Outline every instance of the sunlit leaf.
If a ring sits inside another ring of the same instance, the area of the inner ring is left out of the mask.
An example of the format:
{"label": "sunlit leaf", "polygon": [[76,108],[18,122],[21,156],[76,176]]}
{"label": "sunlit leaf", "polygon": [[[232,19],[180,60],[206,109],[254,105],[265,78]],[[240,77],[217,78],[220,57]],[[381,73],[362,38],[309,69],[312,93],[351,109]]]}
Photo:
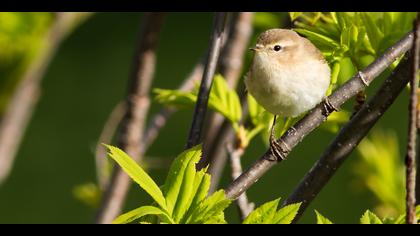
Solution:
{"label": "sunlit leaf", "polygon": [[156,207],[152,206],[142,206],[119,216],[111,223],[116,224],[124,224],[129,223],[144,216],[149,215],[157,215],[163,222],[168,223],[174,223],[171,218],[171,217],[167,215],[167,213]]}
{"label": "sunlit leaf", "polygon": [[191,224],[202,224],[219,222],[223,222],[225,221],[220,219],[222,218],[224,219],[223,213],[224,209],[230,205],[231,201],[230,199],[227,199],[223,190],[219,190],[211,195],[211,196],[202,201],[192,213],[190,217],[186,221],[186,223]]}
{"label": "sunlit leaf", "polygon": [[315,209],[317,224],[332,224],[332,222],[328,219],[322,215],[316,210]]}
{"label": "sunlit leaf", "polygon": [[243,224],[269,224],[273,223],[273,220],[276,214],[278,205],[280,200],[280,198],[265,203],[251,212],[243,222]]}
{"label": "sunlit leaf", "polygon": [[[194,147],[183,152],[175,159],[171,165],[170,169],[163,188],[164,195],[166,200],[167,208],[168,213],[172,216],[175,214],[179,214],[178,216],[180,219],[181,212],[184,208],[189,199],[191,192],[191,188],[193,184],[195,172],[195,163],[197,163],[201,156],[201,144]],[[189,186],[186,186],[185,183],[188,183]],[[175,208],[177,208],[177,212],[175,212]]]}
{"label": "sunlit leaf", "polygon": [[116,147],[109,145],[105,145],[108,149],[110,157],[115,160],[124,171],[126,173],[148,193],[163,209],[166,209],[166,202],[160,189],[158,186],[148,174],[130,157],[126,153],[120,149]]}
{"label": "sunlit leaf", "polygon": [[372,212],[368,210],[361,216],[360,223],[363,224],[383,224],[383,222]]}

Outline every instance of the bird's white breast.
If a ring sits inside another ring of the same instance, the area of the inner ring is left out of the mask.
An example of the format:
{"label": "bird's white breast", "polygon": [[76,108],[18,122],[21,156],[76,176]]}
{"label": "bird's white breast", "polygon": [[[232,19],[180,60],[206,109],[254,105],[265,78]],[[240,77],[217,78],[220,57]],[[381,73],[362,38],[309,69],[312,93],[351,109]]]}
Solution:
{"label": "bird's white breast", "polygon": [[328,88],[330,81],[330,69],[328,65],[320,60],[312,59],[305,60],[297,64],[293,63],[286,65],[282,65],[279,63],[271,60],[263,54],[255,54],[255,58],[251,71],[245,81],[247,89],[250,93],[257,101],[261,105],[268,111],[274,114],[287,117],[295,117],[312,108],[322,101]]}

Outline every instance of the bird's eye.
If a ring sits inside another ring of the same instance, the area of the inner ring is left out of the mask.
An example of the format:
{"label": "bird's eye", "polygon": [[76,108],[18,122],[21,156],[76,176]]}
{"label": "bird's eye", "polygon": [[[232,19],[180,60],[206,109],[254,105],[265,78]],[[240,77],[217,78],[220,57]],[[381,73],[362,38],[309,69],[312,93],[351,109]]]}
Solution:
{"label": "bird's eye", "polygon": [[274,48],[275,51],[279,51],[283,48],[279,45],[275,45]]}

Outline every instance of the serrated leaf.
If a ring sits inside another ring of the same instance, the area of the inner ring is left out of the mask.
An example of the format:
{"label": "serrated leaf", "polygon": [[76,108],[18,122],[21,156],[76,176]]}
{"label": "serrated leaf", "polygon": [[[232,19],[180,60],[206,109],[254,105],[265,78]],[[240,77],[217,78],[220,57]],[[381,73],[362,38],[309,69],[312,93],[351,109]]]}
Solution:
{"label": "serrated leaf", "polygon": [[116,147],[109,145],[105,145],[108,149],[109,153],[108,153],[110,157],[116,161],[124,171],[126,173],[148,193],[163,209],[166,209],[166,202],[160,189],[158,186],[148,174],[130,157],[126,153],[120,149]]}
{"label": "serrated leaf", "polygon": [[226,198],[224,190],[219,190],[211,195],[211,196],[202,201],[194,210],[190,216],[186,221],[187,224],[201,224],[205,223],[214,222],[215,217],[220,217],[226,207],[230,206],[231,200]]}
{"label": "serrated leaf", "polygon": [[149,215],[157,215],[163,222],[168,223],[174,223],[167,213],[156,207],[152,206],[142,206],[119,216],[111,223],[116,224],[124,224],[129,223],[144,216]]}
{"label": "serrated leaf", "polygon": [[273,222],[275,224],[289,224],[292,222],[299,210],[301,203],[296,203],[288,205],[287,205],[278,210],[274,217]]}
{"label": "serrated leaf", "polygon": [[184,176],[183,176],[181,185],[172,216],[176,222],[179,222],[187,211],[191,202],[194,197],[194,184],[196,172],[196,164],[199,160],[201,156],[201,146],[199,146],[200,150],[199,152],[195,152],[195,155],[190,160],[185,170]]}
{"label": "serrated leaf", "polygon": [[192,212],[205,198],[207,196],[210,185],[210,175],[206,173],[208,168],[204,168],[198,172],[196,172],[193,189],[192,195],[193,197],[189,205],[189,209],[188,210],[180,221],[180,223],[185,223],[186,219],[190,216]]}
{"label": "serrated leaf", "polygon": [[317,222],[317,224],[332,224],[332,222],[321,214],[316,210],[315,210]]}
{"label": "serrated leaf", "polygon": [[[187,201],[186,194],[190,193],[190,189],[182,188],[184,181],[191,183],[191,168],[187,170],[190,163],[197,163],[201,155],[201,149],[202,145],[198,145],[183,152],[175,159],[171,165],[169,172],[164,185],[163,190],[165,197],[167,205],[167,210],[169,215],[173,216],[174,210],[177,204],[181,204],[181,207]],[[186,179],[184,176],[187,171]],[[184,203],[177,203],[178,201]]]}
{"label": "serrated leaf", "polygon": [[363,224],[383,224],[383,222],[372,212],[368,210],[366,210],[366,211],[362,216],[360,219],[360,223]]}
{"label": "serrated leaf", "polygon": [[273,220],[276,215],[278,204],[280,200],[280,198],[270,201],[262,205],[250,213],[243,222],[243,224],[272,224]]}

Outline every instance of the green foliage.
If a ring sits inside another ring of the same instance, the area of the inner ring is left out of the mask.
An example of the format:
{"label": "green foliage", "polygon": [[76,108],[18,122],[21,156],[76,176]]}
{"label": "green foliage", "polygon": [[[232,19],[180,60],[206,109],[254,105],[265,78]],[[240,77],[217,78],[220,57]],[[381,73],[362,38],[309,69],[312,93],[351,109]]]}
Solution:
{"label": "green foliage", "polygon": [[0,114],[2,113],[8,101],[9,97],[20,78],[35,56],[39,51],[43,45],[46,34],[48,29],[51,24],[53,17],[53,13],[47,13],[11,12],[0,12],[0,46],[1,50],[0,57]]}
{"label": "green foliage", "polygon": [[[236,92],[228,86],[225,79],[220,75],[215,75],[213,83],[209,97],[208,104],[209,108],[221,114],[228,119],[236,130],[238,129],[237,124],[241,118],[242,114],[241,104],[240,103],[239,98]],[[155,88],[153,91],[156,95],[155,99],[160,103],[167,105],[179,107],[189,107],[194,106],[197,99],[198,92],[198,88],[197,88],[190,92],[184,92],[176,90],[160,89]]]}
{"label": "green foliage", "polygon": [[386,132],[379,129],[374,129],[368,137],[367,137],[358,145],[357,150],[360,157],[354,167],[354,171],[359,180],[358,183],[365,187],[374,195],[377,200],[377,205],[375,209],[381,216],[389,215],[390,216],[395,216],[404,211],[405,206],[404,205],[405,194],[404,183],[404,164],[400,155],[398,141],[396,134],[390,131]]}
{"label": "green foliage", "polygon": [[[226,223],[224,216],[224,210],[231,204],[231,200],[226,198],[224,190],[217,191],[210,196],[206,197],[210,186],[210,175],[206,174],[207,168],[196,172],[195,165],[199,161],[201,154],[201,145],[196,146],[180,154],[173,162],[164,185],[161,191],[151,177],[126,154],[121,150],[115,147],[109,145],[105,145],[108,149],[110,157],[115,160],[128,175],[144,190],[153,198],[154,203],[151,205],[142,206],[121,215],[114,220],[113,223],[129,223],[137,220],[141,223],[154,223],[153,218],[146,218],[146,216],[157,216],[161,223],[176,224],[174,223],[189,224],[215,224]],[[264,204],[252,212],[243,223],[246,224],[263,223],[280,224],[290,224],[300,208],[300,203],[288,205],[278,210],[277,209],[280,198]]]}
{"label": "green foliage", "polygon": [[329,219],[322,215],[316,210],[315,209],[317,224],[333,224]]}
{"label": "green foliage", "polygon": [[292,204],[285,206],[281,209],[277,210],[280,198],[271,201],[266,203],[262,205],[250,213],[247,218],[243,222],[243,224],[290,224],[296,215],[300,207],[301,203]]}
{"label": "green foliage", "polygon": [[[109,156],[116,161],[127,174],[144,190],[151,196],[157,205],[142,206],[118,217],[112,223],[128,223],[138,219],[142,219],[146,216],[151,215],[156,215],[159,219],[161,223],[225,223],[223,210],[232,202],[226,198],[223,189],[206,198],[210,184],[210,177],[206,172],[206,168],[196,172],[195,165],[199,161],[201,154],[201,145],[196,146],[180,154],[173,162],[164,185],[161,190],[148,174],[133,160],[125,153],[121,150],[112,146],[106,145],[109,151]],[[141,222],[154,223],[143,219]]]}
{"label": "green foliage", "polygon": [[[412,23],[417,13],[411,12],[406,12],[402,13],[390,12],[381,13],[377,12],[330,12],[326,13],[314,12],[299,13],[289,14],[296,26],[295,31],[305,36],[320,49],[331,66],[335,68],[334,73],[338,73],[338,85],[343,83],[351,77],[345,71],[362,70],[389,47],[402,37],[412,29]],[[341,63],[343,60],[351,62],[346,64]],[[398,61],[393,64],[394,68]],[[340,68],[337,68],[338,63],[340,64]]]}
{"label": "green foliage", "polygon": [[362,217],[360,219],[360,223],[363,224],[383,224],[383,223],[379,218],[379,217],[375,215],[375,214],[368,210],[362,215]]}

